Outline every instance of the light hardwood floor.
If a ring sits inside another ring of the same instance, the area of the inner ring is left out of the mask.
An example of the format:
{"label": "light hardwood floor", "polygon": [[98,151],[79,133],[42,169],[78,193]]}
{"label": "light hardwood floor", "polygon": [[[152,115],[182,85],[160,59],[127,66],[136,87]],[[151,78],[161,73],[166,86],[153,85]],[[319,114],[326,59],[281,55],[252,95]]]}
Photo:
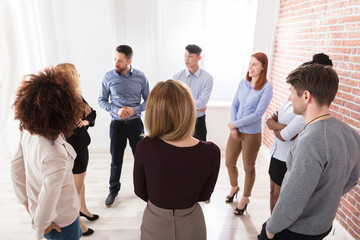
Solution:
{"label": "light hardwood floor", "polygon": [[[132,180],[133,158],[130,149],[127,148],[124,161],[123,170],[121,178],[122,188],[112,207],[106,207],[104,202],[108,192],[108,183],[110,163],[110,154],[91,152],[86,181],[86,197],[89,210],[101,216],[96,222],[89,222],[84,218],[84,222],[96,232],[92,235],[81,239],[116,240],[114,239],[128,240],[139,239],[142,216],[145,203],[134,194]],[[234,239],[245,240],[255,239],[261,228],[263,222],[267,220],[270,215],[269,206],[269,178],[267,172],[269,161],[266,149],[261,149],[256,164],[257,177],[248,209],[243,216],[234,216],[233,210],[236,206],[236,202],[227,205],[224,200],[229,190],[229,182],[226,168],[224,162],[224,152],[222,152],[221,168],[216,186],[210,203],[201,203],[206,219],[208,240],[230,240]],[[17,203],[12,187],[9,170],[10,157],[1,157],[0,180],[0,239],[4,240],[21,239],[32,239],[33,232],[30,226],[30,218],[23,207]],[[343,237],[334,237],[333,230],[326,240],[347,239]],[[243,184],[244,173],[240,170],[240,184]],[[240,159],[237,165],[242,169],[242,163]]]}

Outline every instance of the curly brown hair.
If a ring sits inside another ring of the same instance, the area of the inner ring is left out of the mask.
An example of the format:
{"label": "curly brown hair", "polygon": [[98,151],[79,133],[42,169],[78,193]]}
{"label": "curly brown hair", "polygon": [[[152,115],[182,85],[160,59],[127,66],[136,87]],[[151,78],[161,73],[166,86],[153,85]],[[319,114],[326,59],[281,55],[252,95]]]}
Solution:
{"label": "curly brown hair", "polygon": [[53,141],[57,139],[58,135],[62,133],[68,136],[72,135],[73,130],[82,115],[83,107],[83,103],[81,97],[77,92],[76,85],[72,79],[70,72],[57,67],[48,67],[36,74],[25,75],[17,91],[14,103],[15,115],[15,119],[20,121],[19,127],[21,131],[25,129],[32,134],[36,134]]}

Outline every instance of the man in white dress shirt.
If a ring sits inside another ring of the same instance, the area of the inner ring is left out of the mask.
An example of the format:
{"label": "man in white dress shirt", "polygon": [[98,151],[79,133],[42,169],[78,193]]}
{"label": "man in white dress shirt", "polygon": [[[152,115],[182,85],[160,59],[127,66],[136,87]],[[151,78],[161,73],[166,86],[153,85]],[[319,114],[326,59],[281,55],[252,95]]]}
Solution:
{"label": "man in white dress shirt", "polygon": [[197,119],[195,129],[194,137],[205,142],[206,140],[207,131],[205,118],[205,113],[208,101],[209,101],[213,86],[213,79],[211,75],[207,72],[199,67],[199,62],[201,59],[201,55],[202,49],[198,46],[194,44],[186,46],[184,60],[186,68],[180,71],[173,76],[173,79],[181,81],[188,85],[191,90],[195,104],[197,112]]}

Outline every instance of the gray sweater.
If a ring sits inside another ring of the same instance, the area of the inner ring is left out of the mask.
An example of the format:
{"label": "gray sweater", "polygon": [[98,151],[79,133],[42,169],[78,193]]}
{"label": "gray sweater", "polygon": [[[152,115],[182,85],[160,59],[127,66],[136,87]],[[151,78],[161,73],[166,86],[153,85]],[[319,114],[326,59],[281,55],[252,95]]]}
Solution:
{"label": "gray sweater", "polygon": [[277,233],[285,229],[298,233],[309,235],[316,235],[321,234],[330,229],[333,220],[336,214],[341,197],[356,185],[360,174],[360,136],[356,131],[346,124],[335,118],[324,120],[316,122],[306,127],[301,133],[293,144],[287,158],[286,163],[288,169],[284,179],[280,195],[271,217],[267,223],[267,228],[270,233]]}

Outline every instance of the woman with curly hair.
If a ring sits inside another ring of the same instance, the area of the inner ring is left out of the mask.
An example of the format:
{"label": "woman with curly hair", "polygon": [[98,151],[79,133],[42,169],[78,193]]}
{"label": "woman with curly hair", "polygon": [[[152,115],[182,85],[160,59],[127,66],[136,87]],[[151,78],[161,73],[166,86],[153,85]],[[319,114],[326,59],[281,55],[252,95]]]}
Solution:
{"label": "woman with curly hair", "polygon": [[70,136],[83,113],[84,105],[80,96],[77,91],[77,85],[72,79],[68,72],[56,67],[49,67],[38,73],[25,76],[18,89],[14,103],[15,119],[19,120],[20,138],[18,149],[11,163],[11,174],[16,196],[19,203],[23,204],[31,217],[31,224],[36,233],[35,239],[79,239],[82,233],[78,218],[80,204],[72,172],[73,165],[76,154],[73,148],[66,141],[64,135]]}
{"label": "woman with curly hair", "polygon": [[[99,216],[91,213],[87,208],[85,197],[85,181],[86,171],[88,163],[89,157],[88,146],[91,141],[90,136],[88,132],[88,128],[94,126],[95,122],[96,115],[96,111],[91,108],[82,96],[82,100],[84,104],[83,115],[79,120],[76,127],[73,132],[72,136],[65,136],[67,142],[71,144],[76,152],[77,156],[74,162],[74,166],[72,170],[74,177],[75,184],[79,195],[80,201],[80,215],[86,218],[90,221],[98,220]],[[80,86],[79,75],[74,65],[70,63],[63,63],[56,66],[69,72],[72,77],[72,81],[74,81],[77,85],[77,89],[80,95],[79,84]],[[84,224],[80,218],[79,219],[81,228],[83,232],[83,236],[88,236],[94,233],[93,229],[89,228]]]}

